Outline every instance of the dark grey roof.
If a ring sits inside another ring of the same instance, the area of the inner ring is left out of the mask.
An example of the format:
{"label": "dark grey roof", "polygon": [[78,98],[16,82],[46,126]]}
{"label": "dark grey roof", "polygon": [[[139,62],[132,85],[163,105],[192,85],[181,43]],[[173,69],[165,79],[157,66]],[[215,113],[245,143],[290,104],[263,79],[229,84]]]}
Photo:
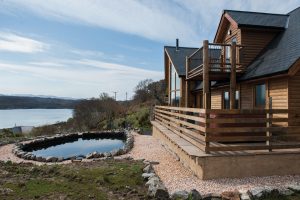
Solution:
{"label": "dark grey roof", "polygon": [[165,46],[165,50],[169,56],[179,76],[185,76],[186,74],[186,56],[189,56],[193,54],[198,48],[180,47],[179,46],[177,51],[175,46]]}
{"label": "dark grey roof", "polygon": [[254,12],[242,11],[225,10],[224,12],[230,15],[231,18],[241,27],[241,26],[262,27],[275,28],[279,28],[284,29],[286,26],[288,22],[288,15],[277,14],[263,13]]}
{"label": "dark grey roof", "polygon": [[246,80],[279,73],[286,72],[300,57],[300,7],[289,13],[289,19],[288,28],[278,34],[266,47],[254,61],[254,62],[249,65],[246,72],[240,80]]}

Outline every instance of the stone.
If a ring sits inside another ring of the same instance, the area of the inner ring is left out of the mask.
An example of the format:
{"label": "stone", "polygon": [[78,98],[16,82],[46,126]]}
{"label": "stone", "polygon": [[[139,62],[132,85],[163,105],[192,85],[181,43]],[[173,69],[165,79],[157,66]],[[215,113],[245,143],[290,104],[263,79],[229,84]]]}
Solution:
{"label": "stone", "polygon": [[169,194],[165,186],[161,183],[160,183],[156,185],[150,185],[148,189],[148,196],[153,197],[156,199],[169,199]]}
{"label": "stone", "polygon": [[150,164],[146,166],[143,170],[144,173],[154,173],[154,170],[151,164]]}
{"label": "stone", "polygon": [[248,192],[249,196],[254,199],[258,199],[259,198],[263,195],[264,189],[265,188],[252,188],[254,189],[250,189]]}
{"label": "stone", "polygon": [[288,189],[295,191],[300,191],[300,185],[298,184],[290,184],[286,186]]}
{"label": "stone", "polygon": [[287,188],[279,188],[281,189],[277,189],[279,194],[283,196],[289,196],[295,193],[295,192]]}
{"label": "stone", "polygon": [[44,162],[45,160],[45,158],[38,156],[40,157],[36,157],[36,161],[40,162]]}
{"label": "stone", "polygon": [[189,193],[187,191],[183,190],[182,191],[178,191],[174,192],[171,196],[171,199],[176,200],[187,200],[189,197]]}
{"label": "stone", "polygon": [[153,176],[149,178],[145,185],[147,186],[154,185],[158,185],[160,182],[159,178],[157,176]]}
{"label": "stone", "polygon": [[86,159],[90,159],[94,158],[93,155],[93,153],[90,153],[85,156]]}
{"label": "stone", "polygon": [[57,160],[57,158],[52,156],[50,156],[46,158],[46,162],[56,162]]}
{"label": "stone", "polygon": [[154,176],[156,175],[153,173],[143,173],[142,176],[144,179],[147,179]]}
{"label": "stone", "polygon": [[58,157],[57,162],[61,162],[65,160],[64,159],[63,157]]}
{"label": "stone", "polygon": [[160,163],[157,161],[150,161],[150,164],[153,165],[158,165]]}
{"label": "stone", "polygon": [[192,190],[191,190],[189,195],[190,199],[191,200],[202,200],[202,197],[200,193],[195,189],[194,189]]}
{"label": "stone", "polygon": [[240,199],[243,200],[251,200],[250,195],[249,195],[247,190],[239,190],[240,195]]}
{"label": "stone", "polygon": [[223,200],[240,200],[240,196],[238,191],[225,191],[224,193],[223,191],[221,195],[222,199]]}
{"label": "stone", "polygon": [[220,194],[214,193],[208,193],[210,194],[203,195],[202,198],[204,200],[221,200],[222,199]]}

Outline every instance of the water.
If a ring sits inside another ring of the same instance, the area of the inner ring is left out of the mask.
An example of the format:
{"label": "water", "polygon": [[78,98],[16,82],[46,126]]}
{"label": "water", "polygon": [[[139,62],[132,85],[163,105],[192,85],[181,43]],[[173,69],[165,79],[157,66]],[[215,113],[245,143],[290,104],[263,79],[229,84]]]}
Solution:
{"label": "water", "polygon": [[45,147],[40,149],[33,150],[32,153],[37,156],[46,157],[51,156],[58,157],[62,157],[66,158],[75,156],[84,155],[84,156],[95,151],[103,153],[105,152],[109,152],[113,150],[117,150],[123,147],[125,143],[125,141],[121,139],[96,138],[89,139],[85,138],[76,138],[78,139],[61,144],[54,145],[49,147]]}
{"label": "water", "polygon": [[21,126],[39,126],[49,124],[53,124],[57,122],[65,121],[69,118],[72,117],[72,109],[13,109],[9,110],[0,110],[0,129],[3,128],[10,128],[16,126],[14,125]]}

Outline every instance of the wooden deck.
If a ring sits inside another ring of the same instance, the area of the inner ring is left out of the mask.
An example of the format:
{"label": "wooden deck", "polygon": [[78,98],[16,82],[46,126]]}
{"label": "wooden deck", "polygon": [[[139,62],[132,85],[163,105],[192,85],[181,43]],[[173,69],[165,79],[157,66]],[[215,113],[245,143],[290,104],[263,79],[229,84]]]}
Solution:
{"label": "wooden deck", "polygon": [[181,143],[187,144],[187,142],[202,151],[208,154],[210,153],[219,152],[223,154],[231,152],[239,153],[264,152],[268,152],[287,149],[300,149],[300,126],[289,126],[289,122],[300,121],[299,115],[295,114],[285,109],[259,110],[218,110],[204,109],[184,108],[161,106],[156,106],[155,111],[155,121],[166,129],[171,138],[177,138],[176,140]]}

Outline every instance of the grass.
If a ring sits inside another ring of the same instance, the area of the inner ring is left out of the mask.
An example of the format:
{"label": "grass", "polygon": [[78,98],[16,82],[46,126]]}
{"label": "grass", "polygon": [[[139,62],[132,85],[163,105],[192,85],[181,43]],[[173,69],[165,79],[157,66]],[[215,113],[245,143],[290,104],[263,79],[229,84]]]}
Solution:
{"label": "grass", "polygon": [[300,192],[295,192],[293,195],[287,196],[280,195],[278,192],[274,191],[268,194],[262,195],[264,196],[259,199],[262,200],[300,200]]}
{"label": "grass", "polygon": [[0,163],[0,199],[58,199],[147,199],[146,193],[147,193],[143,180],[141,176],[143,165],[141,162],[123,160],[119,161],[110,160],[108,161],[103,161],[87,163],[74,163],[66,165],[49,165],[37,166],[30,164],[24,164]]}

